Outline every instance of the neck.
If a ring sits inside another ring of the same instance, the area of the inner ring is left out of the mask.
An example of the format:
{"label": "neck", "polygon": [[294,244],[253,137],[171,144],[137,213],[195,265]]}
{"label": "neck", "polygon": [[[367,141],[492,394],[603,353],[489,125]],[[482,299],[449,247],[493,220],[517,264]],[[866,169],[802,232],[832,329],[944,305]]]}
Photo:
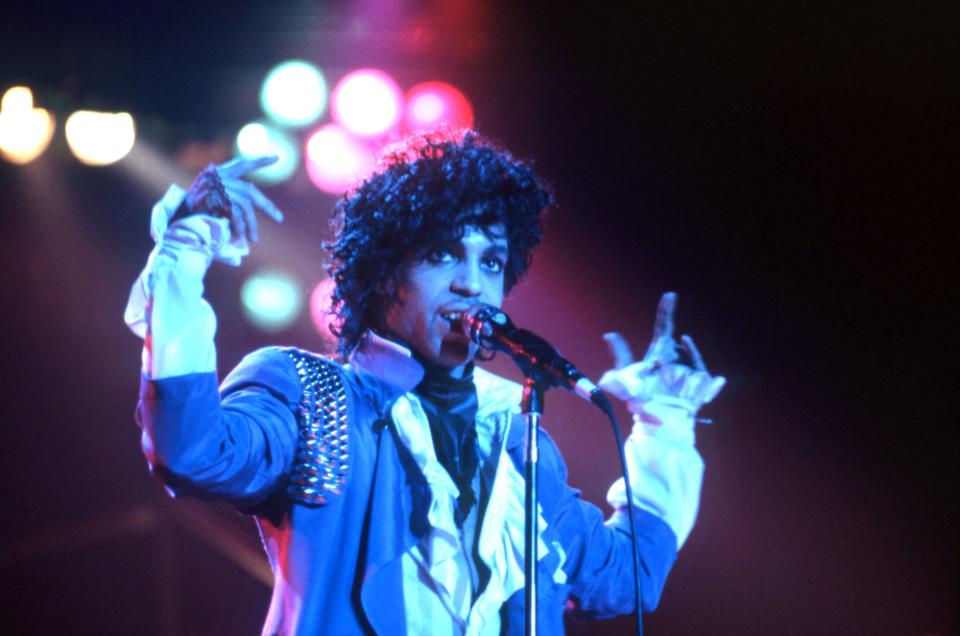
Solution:
{"label": "neck", "polygon": [[441,367],[425,359],[420,353],[413,351],[413,357],[421,365],[424,370],[424,381],[434,384],[459,384],[472,382],[473,372],[474,366],[472,362],[468,363],[452,368]]}
{"label": "neck", "polygon": [[472,376],[472,373],[474,365],[472,360],[461,365],[449,368],[441,367],[430,362],[414,348],[397,335],[388,330],[381,328],[372,329],[381,337],[392,341],[410,350],[414,358],[418,361],[428,374],[435,376],[441,374],[448,375],[451,379],[458,380]]}

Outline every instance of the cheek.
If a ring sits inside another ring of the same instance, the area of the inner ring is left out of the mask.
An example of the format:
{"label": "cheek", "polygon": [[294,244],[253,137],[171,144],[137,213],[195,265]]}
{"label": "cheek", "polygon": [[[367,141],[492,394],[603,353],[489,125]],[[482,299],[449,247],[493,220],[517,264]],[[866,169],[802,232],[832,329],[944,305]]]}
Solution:
{"label": "cheek", "polygon": [[501,277],[499,280],[491,281],[487,286],[485,294],[485,302],[499,307],[503,302],[505,295],[504,281]]}
{"label": "cheek", "polygon": [[402,305],[398,306],[399,311],[397,316],[395,328],[406,336],[415,337],[426,329],[429,319],[429,309],[427,301],[418,289],[406,289],[401,297]]}

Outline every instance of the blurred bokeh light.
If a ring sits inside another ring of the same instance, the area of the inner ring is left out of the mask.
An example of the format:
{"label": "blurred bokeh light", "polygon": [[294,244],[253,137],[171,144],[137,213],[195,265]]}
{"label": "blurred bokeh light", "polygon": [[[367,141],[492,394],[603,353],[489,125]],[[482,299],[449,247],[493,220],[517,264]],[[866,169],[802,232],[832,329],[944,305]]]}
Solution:
{"label": "blurred bokeh light", "polygon": [[32,91],[24,86],[15,86],[6,91],[0,101],[0,153],[8,161],[19,164],[26,164],[38,157],[46,150],[52,138],[55,126],[53,117],[46,109],[34,108]]}
{"label": "blurred bokeh light", "polygon": [[133,147],[136,135],[133,117],[128,113],[113,113],[89,111],[76,111],[67,118],[65,125],[66,140],[75,157],[82,163],[92,166],[105,166],[115,163],[127,155]]}
{"label": "blurred bokeh light", "polygon": [[298,282],[289,274],[271,269],[252,275],[241,286],[240,295],[245,316],[251,324],[265,331],[279,331],[291,325],[297,317],[302,307],[303,295]]}
{"label": "blurred bokeh light", "polygon": [[244,126],[237,134],[235,147],[238,155],[246,157],[254,157],[266,155],[276,155],[278,158],[276,162],[255,171],[248,176],[254,180],[268,184],[279,184],[290,178],[297,169],[300,159],[300,152],[297,140],[292,135],[273,125],[263,122],[253,122]]}
{"label": "blurred bokeh light", "polygon": [[470,102],[460,90],[449,83],[438,81],[419,83],[407,92],[405,122],[408,131],[428,131],[440,128],[468,128],[473,126],[473,108]]}
{"label": "blurred bokeh light", "polygon": [[323,113],[327,104],[327,86],[324,76],[316,66],[303,60],[291,60],[279,64],[269,71],[263,83],[260,94],[260,103],[265,114],[280,125],[291,127],[303,127],[315,122]]}
{"label": "blurred bokeh light", "polygon": [[384,71],[370,68],[354,70],[342,78],[333,90],[331,100],[331,114],[334,121],[353,134],[365,137],[376,137],[386,134],[396,127],[403,114],[403,93],[396,81]]}
{"label": "blurred bokeh light", "polygon": [[337,323],[336,317],[330,313],[332,301],[332,296],[335,286],[333,279],[325,278],[314,287],[310,297],[310,315],[313,326],[325,341],[331,344],[336,344],[336,337],[330,332],[330,327]]}
{"label": "blurred bokeh light", "polygon": [[335,124],[327,124],[319,129],[309,137],[306,143],[306,164],[307,174],[316,187],[325,192],[338,195],[346,191],[368,175],[373,166],[373,155],[369,148]]}

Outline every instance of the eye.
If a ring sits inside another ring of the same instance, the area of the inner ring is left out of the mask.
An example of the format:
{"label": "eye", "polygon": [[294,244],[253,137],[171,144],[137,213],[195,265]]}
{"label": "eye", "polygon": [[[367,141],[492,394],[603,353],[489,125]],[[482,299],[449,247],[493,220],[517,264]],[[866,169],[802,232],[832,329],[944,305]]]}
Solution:
{"label": "eye", "polygon": [[503,272],[505,267],[505,263],[503,259],[498,257],[490,257],[482,260],[482,266],[489,272],[498,274]]}
{"label": "eye", "polygon": [[454,261],[454,255],[448,248],[438,248],[431,251],[424,258],[425,262],[435,265],[445,263],[449,263]]}

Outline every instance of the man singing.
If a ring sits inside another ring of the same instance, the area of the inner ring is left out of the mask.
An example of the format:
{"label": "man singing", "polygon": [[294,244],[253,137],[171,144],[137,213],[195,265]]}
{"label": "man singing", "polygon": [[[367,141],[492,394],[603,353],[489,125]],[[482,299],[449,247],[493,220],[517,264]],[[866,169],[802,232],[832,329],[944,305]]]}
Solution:
{"label": "man singing", "polygon": [[[474,366],[479,350],[460,327],[463,313],[480,303],[498,307],[529,266],[551,194],[529,167],[473,131],[415,136],[385,155],[377,172],[336,204],[337,234],[328,248],[339,355],[332,360],[297,348],[267,348],[248,354],[217,388],[214,312],[203,298],[203,277],[214,259],[238,265],[257,236],[257,213],[281,222],[281,212],[243,176],[273,159],[237,159],[203,171],[186,194],[174,185],[154,208],[151,229],[157,244],[131,293],[125,321],[144,341],[139,419],[143,450],[153,471],[174,495],[223,500],[256,517],[276,580],[263,634],[518,634],[524,629],[524,531],[523,422],[518,413],[522,387]],[[692,530],[704,465],[694,446],[695,411],[718,393],[725,380],[709,375],[691,339],[672,340],[673,294],[663,296],[652,343],[643,361],[634,362],[619,335],[607,336],[617,361],[600,386],[627,402],[636,422],[626,445],[635,501],[643,610],[654,609],[677,551]],[[566,483],[565,463],[549,438],[542,433],[539,484],[538,623],[543,634],[561,634],[568,599],[581,617],[607,617],[634,611],[631,540],[622,479],[612,486],[607,498],[615,512],[608,520]]]}

